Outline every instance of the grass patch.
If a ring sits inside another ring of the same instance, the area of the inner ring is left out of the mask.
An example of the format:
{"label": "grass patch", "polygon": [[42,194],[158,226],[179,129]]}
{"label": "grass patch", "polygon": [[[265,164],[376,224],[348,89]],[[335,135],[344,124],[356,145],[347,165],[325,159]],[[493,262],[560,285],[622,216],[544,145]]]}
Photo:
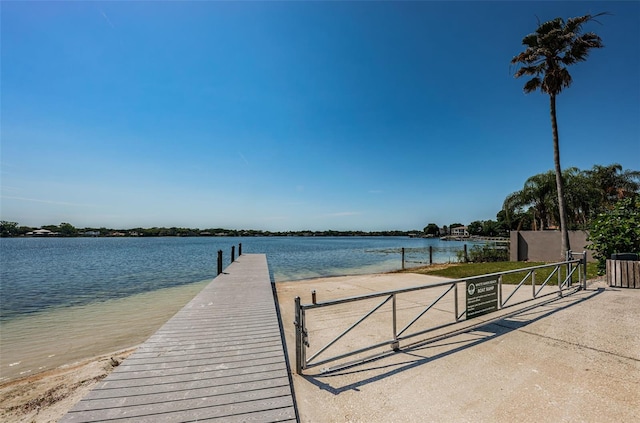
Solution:
{"label": "grass patch", "polygon": [[[438,276],[454,279],[461,279],[469,277],[502,272],[527,268],[547,264],[543,262],[510,262],[472,263],[460,263],[454,264],[429,266],[404,270],[403,273],[414,273]],[[523,271],[503,276],[503,283],[512,284],[519,284],[528,271]],[[555,269],[552,267],[536,270],[536,285],[541,284],[551,273]],[[597,277],[597,263],[587,263],[587,279],[591,279]],[[555,274],[548,283],[550,285],[557,285],[557,274]],[[577,280],[577,273],[574,273],[575,277],[573,281]],[[530,277],[527,283],[530,284]],[[562,272],[564,276],[564,268]]]}

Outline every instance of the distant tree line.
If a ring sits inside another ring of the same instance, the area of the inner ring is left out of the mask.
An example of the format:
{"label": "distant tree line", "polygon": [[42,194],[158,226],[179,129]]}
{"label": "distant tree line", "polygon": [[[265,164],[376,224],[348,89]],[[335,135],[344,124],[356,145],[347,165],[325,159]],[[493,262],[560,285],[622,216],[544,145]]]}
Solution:
{"label": "distant tree line", "polygon": [[72,224],[64,222],[59,225],[45,225],[39,228],[20,226],[18,222],[0,221],[0,237],[13,237],[26,236],[38,229],[44,229],[52,233],[46,236],[69,237],[162,237],[166,236],[173,237],[225,236],[231,237],[280,236],[405,236],[413,236],[422,232],[418,230],[410,231],[391,230],[387,231],[338,231],[334,230],[320,231],[273,231],[215,228],[201,229],[197,228],[161,227],[144,228],[140,227],[129,229],[116,229],[103,227],[97,228],[88,227],[84,228],[76,228]]}

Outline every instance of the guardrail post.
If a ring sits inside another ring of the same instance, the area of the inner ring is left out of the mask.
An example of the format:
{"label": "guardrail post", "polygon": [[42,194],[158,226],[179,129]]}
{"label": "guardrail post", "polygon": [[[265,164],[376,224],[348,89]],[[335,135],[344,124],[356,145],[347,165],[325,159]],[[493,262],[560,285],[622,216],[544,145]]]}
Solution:
{"label": "guardrail post", "polygon": [[398,351],[399,349],[399,342],[397,338],[397,318],[396,297],[396,293],[392,294],[392,314],[393,322],[392,320],[393,332],[393,340],[394,340],[391,346],[394,351]]}
{"label": "guardrail post", "polygon": [[581,254],[583,254],[582,258],[583,274],[583,289],[586,290],[587,288],[587,254],[586,250]]}
{"label": "guardrail post", "polygon": [[235,246],[232,246],[231,249],[231,262],[233,263],[235,260]]}
{"label": "guardrail post", "polygon": [[532,288],[532,299],[535,299],[536,297],[535,281],[535,277],[536,273],[534,270],[531,275],[532,284],[531,282]]}
{"label": "guardrail post", "polygon": [[402,254],[402,270],[406,269],[405,268],[405,249],[403,246],[401,250]]}
{"label": "guardrail post", "polygon": [[568,250],[566,254],[566,262],[567,260],[566,269],[566,278],[564,279],[568,279],[568,287],[572,287],[572,275],[571,277],[569,276],[571,271],[571,264],[567,262],[572,260],[573,255],[571,250]]}
{"label": "guardrail post", "polygon": [[433,246],[429,246],[429,264],[432,265],[433,263]]}
{"label": "guardrail post", "polygon": [[458,290],[458,283],[456,282],[454,286],[454,307],[455,321],[457,322],[459,321],[459,317]]}
{"label": "guardrail post", "polygon": [[467,248],[467,244],[464,244],[464,262],[467,263],[468,261],[468,255]]}
{"label": "guardrail post", "polygon": [[296,355],[296,373],[301,375],[304,367],[304,360],[305,362],[304,353],[305,343],[304,336],[304,324],[301,305],[301,300],[298,295],[295,299],[295,322],[294,320],[296,343],[295,347]]}
{"label": "guardrail post", "polygon": [[562,281],[561,264],[557,264],[556,266],[557,272],[557,276],[558,282],[557,280],[558,288],[558,294],[561,298],[563,296],[562,293]]}
{"label": "guardrail post", "polygon": [[222,250],[218,250],[217,255],[217,275],[221,274],[223,265],[222,262]]}
{"label": "guardrail post", "polygon": [[498,310],[502,309],[503,308],[502,297],[502,283],[503,277],[504,276],[500,275],[498,277]]}
{"label": "guardrail post", "polygon": [[307,359],[305,347],[309,345],[306,332],[305,333],[304,311],[300,302],[300,297],[295,297],[295,316],[296,318],[294,322],[296,333],[296,373],[301,375],[305,367]]}
{"label": "guardrail post", "polygon": [[242,254],[242,243],[239,243],[238,250],[238,256],[241,256]]}

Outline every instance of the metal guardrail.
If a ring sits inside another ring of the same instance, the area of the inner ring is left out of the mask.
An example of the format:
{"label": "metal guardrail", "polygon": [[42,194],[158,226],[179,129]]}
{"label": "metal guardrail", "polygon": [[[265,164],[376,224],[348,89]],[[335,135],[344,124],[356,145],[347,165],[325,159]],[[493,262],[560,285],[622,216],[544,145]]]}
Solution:
{"label": "metal guardrail", "polygon": [[[296,373],[301,374],[306,369],[341,360],[389,345],[395,351],[400,350],[400,342],[470,320],[476,317],[519,305],[552,295],[561,296],[567,291],[575,291],[586,288],[586,252],[576,253],[569,251],[565,262],[549,264],[425,285],[367,294],[327,301],[317,302],[314,290],[311,304],[301,304],[300,296],[295,298],[296,368]],[[310,345],[307,327],[307,310],[334,307],[348,303],[365,301],[374,299],[381,299],[376,305],[330,341],[307,357],[307,350]],[[391,338],[328,357],[327,351],[354,329],[389,302],[391,303]],[[435,299],[428,304],[403,327],[398,330],[398,311],[397,300],[400,295],[438,289]],[[449,310],[453,317],[450,321],[409,331],[417,322],[453,291],[453,310]],[[507,298],[503,299],[503,276],[516,273],[526,273]],[[531,298],[510,303],[514,296],[529,280],[531,284]],[[536,269],[553,268],[548,277],[540,284],[536,284]],[[554,276],[557,277],[558,290],[542,293]],[[341,366],[350,365],[370,360],[383,354],[388,354],[388,351],[352,361]],[[465,303],[463,309],[460,313],[459,284],[464,284]],[[455,330],[445,334],[438,335],[438,339],[459,332]],[[573,282],[576,272],[578,285]],[[427,342],[427,338],[418,342]]]}

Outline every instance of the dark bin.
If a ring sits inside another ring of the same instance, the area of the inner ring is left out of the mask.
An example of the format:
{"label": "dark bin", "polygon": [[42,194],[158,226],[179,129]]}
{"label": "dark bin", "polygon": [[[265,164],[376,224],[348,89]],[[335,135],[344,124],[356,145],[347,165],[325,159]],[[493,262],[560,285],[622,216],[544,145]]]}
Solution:
{"label": "dark bin", "polygon": [[614,253],[612,254],[611,255],[611,259],[614,260],[639,261],[639,255],[635,253]]}

